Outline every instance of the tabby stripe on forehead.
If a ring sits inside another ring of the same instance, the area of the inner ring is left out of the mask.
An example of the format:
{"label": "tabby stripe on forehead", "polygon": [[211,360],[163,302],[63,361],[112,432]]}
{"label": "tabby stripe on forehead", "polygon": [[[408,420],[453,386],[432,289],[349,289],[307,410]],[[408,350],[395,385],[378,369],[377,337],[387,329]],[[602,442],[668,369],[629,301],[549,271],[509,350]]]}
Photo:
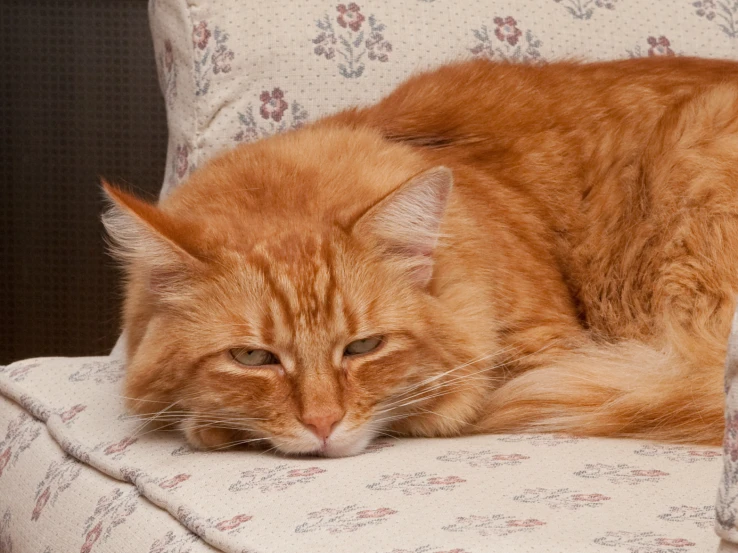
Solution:
{"label": "tabby stripe on forehead", "polygon": [[335,276],[335,267],[329,239],[324,237],[321,242],[321,255],[328,272],[328,277],[326,285],[324,301],[325,303],[325,312],[328,314],[334,314],[334,295],[337,290],[337,286]]}
{"label": "tabby stripe on forehead", "polygon": [[262,341],[266,344],[272,344],[275,339],[275,323],[272,311],[270,310],[262,310],[262,316],[259,322],[260,326],[259,330]]}
{"label": "tabby stripe on forehead", "polygon": [[[272,264],[264,256],[256,254],[253,258],[252,263],[254,263],[261,272],[269,288],[272,292],[278,303],[281,308],[284,321],[289,328],[291,333],[295,331],[291,324],[296,318],[296,314],[292,312],[289,301],[285,293],[279,286],[270,269]],[[271,323],[274,323],[273,318]]]}

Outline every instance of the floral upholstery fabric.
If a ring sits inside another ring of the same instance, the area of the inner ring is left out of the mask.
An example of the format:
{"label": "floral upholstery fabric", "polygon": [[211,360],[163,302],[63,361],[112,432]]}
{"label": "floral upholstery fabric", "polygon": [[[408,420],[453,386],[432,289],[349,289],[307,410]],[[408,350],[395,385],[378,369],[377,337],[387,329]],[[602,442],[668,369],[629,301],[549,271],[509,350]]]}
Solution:
{"label": "floral upholstery fabric", "polygon": [[[111,478],[64,451],[50,434],[43,421],[33,417],[19,405],[0,395],[0,553],[59,553],[98,552],[134,553],[213,553],[217,551],[191,532],[173,517],[143,497],[133,484]],[[69,424],[79,412],[73,409],[62,417]]]}
{"label": "floral upholstery fabric", "polygon": [[386,440],[375,442],[364,455],[343,459],[287,458],[251,451],[196,452],[189,449],[177,432],[150,432],[124,414],[122,394],[123,364],[115,358],[33,359],[0,369],[0,489],[0,550],[4,553],[47,552],[192,553],[216,549],[231,553],[467,553],[543,551],[553,553],[663,553],[716,551],[718,539],[713,530],[715,489],[721,466],[719,449],[666,445],[638,441],[576,438],[564,435],[507,435],[446,439]]}

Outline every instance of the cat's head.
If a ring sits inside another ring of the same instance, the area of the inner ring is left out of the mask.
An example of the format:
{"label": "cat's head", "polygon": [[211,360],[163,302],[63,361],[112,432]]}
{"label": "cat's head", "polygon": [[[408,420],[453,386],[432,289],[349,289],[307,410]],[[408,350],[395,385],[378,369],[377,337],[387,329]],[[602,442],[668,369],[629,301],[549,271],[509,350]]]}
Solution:
{"label": "cat's head", "polygon": [[340,456],[359,453],[375,436],[411,415],[422,418],[422,406],[437,405],[443,393],[432,393],[435,377],[458,363],[459,346],[432,291],[433,258],[451,196],[452,176],[447,168],[430,166],[407,148],[389,145],[370,132],[309,129],[241,147],[206,165],[156,207],[106,184],[112,206],[104,220],[127,273],[125,324],[129,340],[126,392],[131,410],[156,415],[163,423],[179,423],[193,446],[215,448],[249,440],[288,453]]}

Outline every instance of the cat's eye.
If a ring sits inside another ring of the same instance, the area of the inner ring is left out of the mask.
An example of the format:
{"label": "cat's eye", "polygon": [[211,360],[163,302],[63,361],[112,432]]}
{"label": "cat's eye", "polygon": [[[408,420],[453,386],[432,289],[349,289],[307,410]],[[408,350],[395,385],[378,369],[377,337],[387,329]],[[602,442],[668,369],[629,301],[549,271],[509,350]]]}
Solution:
{"label": "cat's eye", "polygon": [[234,348],[229,352],[232,358],[237,362],[243,365],[252,367],[278,364],[279,360],[275,355],[268,351],[263,349]]}
{"label": "cat's eye", "polygon": [[344,356],[350,356],[368,353],[378,348],[382,344],[383,338],[381,337],[371,337],[353,341],[347,345],[344,351]]}

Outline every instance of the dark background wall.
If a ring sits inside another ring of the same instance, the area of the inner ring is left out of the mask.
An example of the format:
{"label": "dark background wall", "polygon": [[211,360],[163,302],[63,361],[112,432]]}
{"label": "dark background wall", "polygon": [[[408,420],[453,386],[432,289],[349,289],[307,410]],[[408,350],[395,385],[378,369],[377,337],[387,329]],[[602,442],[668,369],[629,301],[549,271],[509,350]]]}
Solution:
{"label": "dark background wall", "polygon": [[0,364],[28,357],[52,355],[88,355],[108,353],[118,335],[119,275],[112,261],[107,258],[99,216],[103,207],[98,176],[131,186],[145,196],[153,198],[161,185],[166,155],[166,123],[163,102],[159,94],[145,0],[0,0],[0,147]]}

